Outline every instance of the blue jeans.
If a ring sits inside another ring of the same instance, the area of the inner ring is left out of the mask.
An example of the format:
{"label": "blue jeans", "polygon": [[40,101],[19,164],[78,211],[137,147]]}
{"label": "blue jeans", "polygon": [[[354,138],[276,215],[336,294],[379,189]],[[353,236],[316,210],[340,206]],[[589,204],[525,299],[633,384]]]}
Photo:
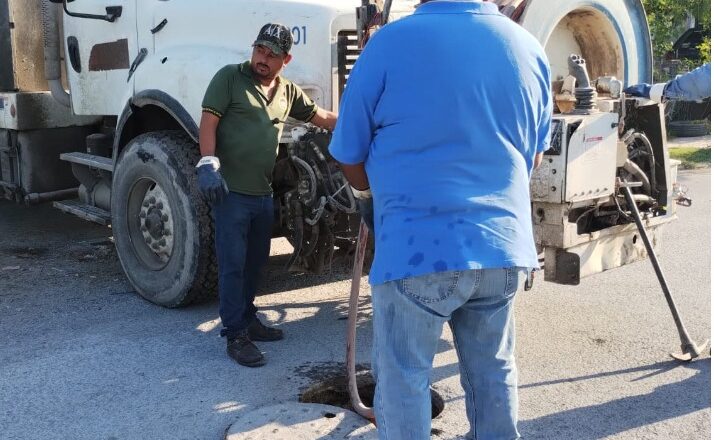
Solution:
{"label": "blue jeans", "polygon": [[377,383],[374,403],[379,437],[383,440],[429,440],[431,427],[430,372],[444,323],[448,322],[451,328],[458,357],[470,430],[468,438],[482,440],[519,438],[517,427],[517,374],[514,354],[515,338],[513,303],[516,293],[525,283],[527,268],[512,268],[470,270],[434,273],[422,276],[392,281],[372,287],[373,315],[373,368]]}
{"label": "blue jeans", "polygon": [[254,301],[262,270],[268,259],[274,217],[272,196],[251,196],[230,192],[221,203],[213,205],[213,213],[215,224],[215,242],[219,271],[219,290],[220,308],[219,313],[224,327],[221,332],[222,336],[232,338],[245,329],[256,317],[257,310]]}

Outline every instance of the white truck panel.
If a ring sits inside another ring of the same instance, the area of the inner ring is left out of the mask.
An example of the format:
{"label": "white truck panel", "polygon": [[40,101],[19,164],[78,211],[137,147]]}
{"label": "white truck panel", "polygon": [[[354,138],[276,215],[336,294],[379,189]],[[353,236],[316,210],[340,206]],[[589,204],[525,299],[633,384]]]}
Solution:
{"label": "white truck panel", "polygon": [[104,15],[106,6],[122,6],[122,15],[112,23],[106,21],[72,17],[63,13],[63,20],[65,40],[69,37],[75,37],[78,42],[79,57],[81,64],[81,72],[76,72],[72,67],[69,53],[66,57],[66,69],[72,96],[72,109],[76,115],[109,115],[116,114],[116,109],[121,99],[132,86],[128,79],[129,67],[138,54],[138,47],[136,35],[136,0],[83,0],[76,2],[68,3],[68,10],[75,13],[96,14]]}
{"label": "white truck panel", "polygon": [[[176,99],[198,124],[201,116],[201,102],[207,86],[215,73],[226,64],[236,64],[251,59],[252,44],[261,26],[268,22],[283,23],[293,30],[294,45],[291,53],[293,58],[282,74],[300,86],[321,107],[333,109],[337,104],[332,95],[333,85],[334,48],[338,31],[342,29],[332,25],[338,16],[348,17],[343,24],[354,27],[354,11],[357,1],[341,2],[250,1],[214,0],[203,2],[199,8],[192,0],[174,0],[170,2],[152,0],[150,4],[145,4],[137,19],[139,46],[148,48],[149,54],[134,73],[135,93],[150,89],[161,90]],[[166,25],[154,35],[149,31],[166,19]],[[285,128],[284,137],[289,134],[289,127]]]}

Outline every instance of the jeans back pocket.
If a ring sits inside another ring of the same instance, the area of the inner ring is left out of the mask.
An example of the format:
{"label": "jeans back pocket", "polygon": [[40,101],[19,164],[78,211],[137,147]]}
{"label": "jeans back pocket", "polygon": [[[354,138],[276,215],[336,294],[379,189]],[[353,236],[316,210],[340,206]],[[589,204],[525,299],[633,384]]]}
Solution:
{"label": "jeans back pocket", "polygon": [[399,290],[403,294],[422,304],[427,305],[443,301],[449,298],[456,290],[461,271],[453,271],[449,272],[442,272],[432,273],[420,276],[407,278],[399,280]]}

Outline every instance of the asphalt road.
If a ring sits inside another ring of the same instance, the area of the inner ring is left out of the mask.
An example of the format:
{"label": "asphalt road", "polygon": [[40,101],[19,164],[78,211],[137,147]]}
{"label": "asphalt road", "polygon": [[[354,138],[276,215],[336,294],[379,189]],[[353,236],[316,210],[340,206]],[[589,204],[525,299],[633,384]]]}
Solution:
{"label": "asphalt road", "polygon": [[[343,358],[349,276],[346,266],[337,267],[331,275],[320,277],[289,275],[282,271],[290,246],[276,240],[265,290],[257,300],[265,318],[284,329],[288,338],[282,342],[260,344],[270,363],[261,369],[244,369],[227,358],[219,331],[216,302],[178,310],[163,309],[142,300],[125,280],[109,239],[111,231],[62,214],[47,206],[28,208],[0,201],[0,439],[221,439],[226,428],[240,415],[264,405],[296,401],[301,391],[339,369]],[[678,337],[650,263],[642,262],[582,280],[580,287],[556,286],[538,279],[534,290],[519,297],[517,303],[521,431],[526,439],[710,439],[710,349],[700,360],[681,366],[667,356],[679,347]],[[661,262],[691,334],[699,342],[711,337],[711,211],[710,172],[706,171],[679,175],[695,202],[691,208],[679,207],[679,219],[667,228]],[[445,328],[433,375],[434,386],[446,400],[446,410],[433,423],[438,438],[455,438],[466,430],[463,395],[450,333]],[[365,288],[358,339],[358,362],[369,362],[370,308]]]}

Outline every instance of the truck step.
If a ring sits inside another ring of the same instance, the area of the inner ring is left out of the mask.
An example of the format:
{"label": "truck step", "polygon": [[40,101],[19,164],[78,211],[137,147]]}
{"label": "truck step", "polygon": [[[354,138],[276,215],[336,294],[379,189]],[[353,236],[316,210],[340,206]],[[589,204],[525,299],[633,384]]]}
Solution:
{"label": "truck step", "polygon": [[76,199],[72,200],[57,201],[53,202],[53,207],[54,207],[66,213],[75,215],[85,220],[91,221],[105,226],[110,224],[111,220],[110,212],[99,208],[88,205]]}
{"label": "truck step", "polygon": [[60,155],[60,159],[66,161],[108,171],[113,171],[113,164],[111,158],[79,152],[74,152],[70,153],[64,153]]}

